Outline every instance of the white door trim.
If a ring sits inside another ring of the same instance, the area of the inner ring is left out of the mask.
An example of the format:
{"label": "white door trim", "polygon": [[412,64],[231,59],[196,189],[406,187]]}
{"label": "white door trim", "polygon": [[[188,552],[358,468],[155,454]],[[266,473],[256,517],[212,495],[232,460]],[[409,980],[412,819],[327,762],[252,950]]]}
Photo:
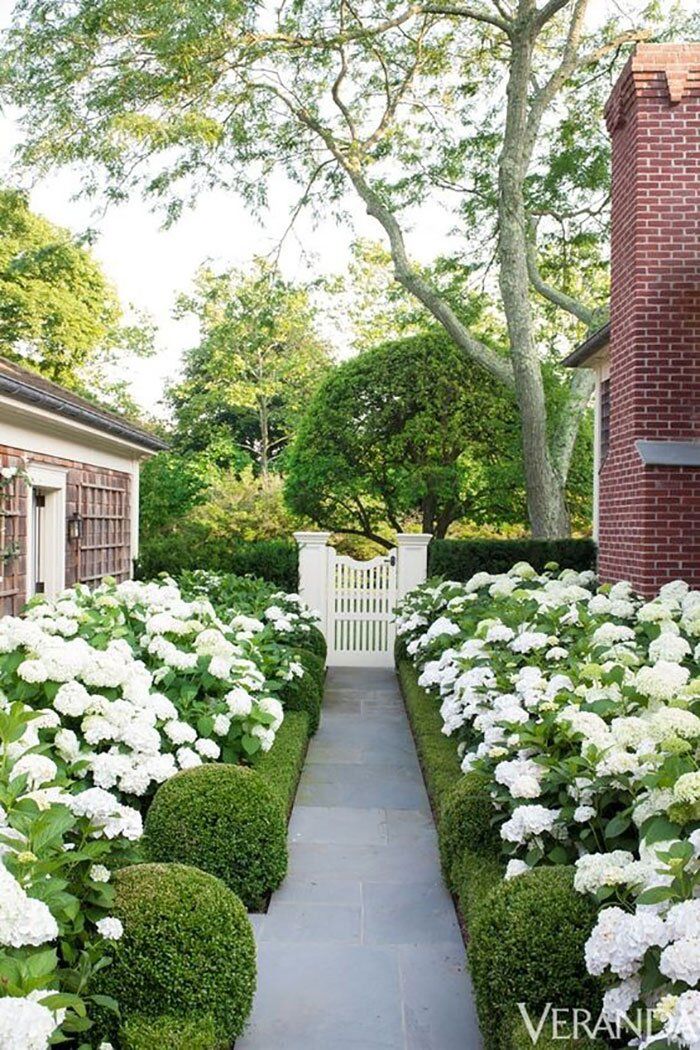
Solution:
{"label": "white door trim", "polygon": [[[45,581],[45,594],[50,597],[56,595],[65,588],[66,540],[66,471],[60,468],[39,464],[29,463],[28,474],[33,488],[43,490],[46,496],[42,559],[46,566]],[[35,587],[33,549],[34,538],[33,505],[30,491],[28,501],[26,550],[27,566],[27,599],[33,596]]]}

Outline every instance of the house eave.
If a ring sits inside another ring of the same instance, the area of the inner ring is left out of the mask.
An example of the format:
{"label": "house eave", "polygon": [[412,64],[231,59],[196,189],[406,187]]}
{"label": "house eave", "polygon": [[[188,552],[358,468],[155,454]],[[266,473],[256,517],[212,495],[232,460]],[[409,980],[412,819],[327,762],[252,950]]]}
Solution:
{"label": "house eave", "polygon": [[583,342],[578,346],[561,362],[564,367],[571,368],[593,368],[607,354],[611,337],[611,325],[607,323],[593,333]]}
{"label": "house eave", "polygon": [[0,373],[0,395],[9,402],[14,402],[42,412],[49,413],[57,418],[91,430],[147,454],[152,454],[158,451],[166,450],[169,446],[163,440],[119,418],[91,408],[88,402],[81,404],[61,398],[60,393],[37,388],[19,378]]}

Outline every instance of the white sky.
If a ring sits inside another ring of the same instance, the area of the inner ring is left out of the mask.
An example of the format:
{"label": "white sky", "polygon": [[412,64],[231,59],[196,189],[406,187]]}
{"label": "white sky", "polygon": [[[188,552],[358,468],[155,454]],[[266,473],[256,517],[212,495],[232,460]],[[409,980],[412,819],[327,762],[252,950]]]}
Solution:
{"label": "white sky", "polygon": [[[79,186],[78,174],[63,170],[31,186],[30,201],[33,210],[79,234],[93,228],[98,234],[92,250],[119,292],[121,302],[149,313],[157,325],[157,355],[134,363],[131,385],[135,400],[152,413],[164,414],[159,404],[165,381],[177,375],[182,350],[196,342],[197,328],[195,320],[175,320],[171,314],[177,293],[187,289],[198,266],[210,257],[217,264],[243,266],[255,256],[273,250],[286,227],[296,191],[282,176],[272,187],[270,212],[262,226],[235,195],[222,190],[202,193],[194,210],[186,211],[174,227],[164,231],[161,218],[139,199],[109,208],[106,214],[95,214],[95,203],[73,198]],[[381,230],[351,198],[353,226],[339,226],[332,218],[312,227],[310,216],[301,216],[285,244],[280,262],[286,277],[300,279],[343,272],[347,267],[350,245],[357,236],[380,238]],[[437,209],[422,210],[409,241],[412,253],[418,260],[428,262],[445,244],[449,217]],[[11,109],[0,115],[0,182],[17,181],[12,175],[13,149],[21,135]],[[335,341],[341,350],[346,339],[344,332],[337,332]]]}

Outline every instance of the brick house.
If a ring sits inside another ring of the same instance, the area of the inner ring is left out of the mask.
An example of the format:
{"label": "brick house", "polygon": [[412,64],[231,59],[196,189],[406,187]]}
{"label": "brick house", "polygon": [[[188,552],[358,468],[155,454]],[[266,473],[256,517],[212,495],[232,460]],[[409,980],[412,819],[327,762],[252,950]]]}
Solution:
{"label": "brick house", "polygon": [[138,549],[138,502],[140,461],[167,446],[153,434],[18,365],[0,358],[0,468],[19,466],[31,484],[20,474],[0,489],[0,614],[17,613],[27,599],[37,592],[55,593],[78,581],[94,585],[106,574],[122,579],[129,578]]}
{"label": "brick house", "polygon": [[700,588],[700,44],[638,46],[613,89],[605,114],[612,141],[611,323],[589,337],[564,363],[596,370],[595,530],[599,548],[599,573],[604,580],[629,579],[641,593],[651,594],[663,583],[679,577]]}

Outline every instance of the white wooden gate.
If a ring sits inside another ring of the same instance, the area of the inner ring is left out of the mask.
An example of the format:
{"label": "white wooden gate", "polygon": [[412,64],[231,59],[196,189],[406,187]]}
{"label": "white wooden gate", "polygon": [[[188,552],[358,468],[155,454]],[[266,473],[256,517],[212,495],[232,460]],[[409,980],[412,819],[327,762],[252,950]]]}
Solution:
{"label": "white wooden gate", "polygon": [[393,653],[395,636],[394,609],[397,599],[397,561],[395,549],[385,556],[379,556],[369,561],[358,561],[348,556],[338,555],[333,548],[329,548],[327,612],[328,666],[366,666],[389,667],[394,663]]}

